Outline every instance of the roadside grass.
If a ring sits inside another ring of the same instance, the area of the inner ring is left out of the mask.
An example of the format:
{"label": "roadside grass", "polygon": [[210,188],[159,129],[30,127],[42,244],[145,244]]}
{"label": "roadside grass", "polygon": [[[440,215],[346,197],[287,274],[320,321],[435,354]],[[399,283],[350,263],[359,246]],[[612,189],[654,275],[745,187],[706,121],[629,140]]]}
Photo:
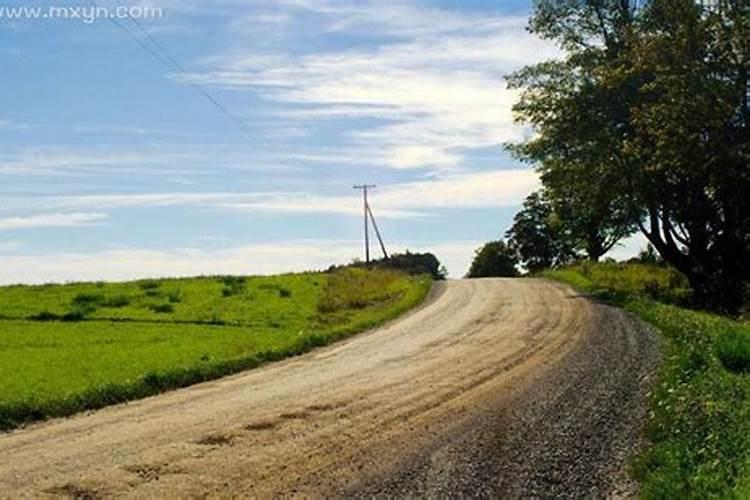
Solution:
{"label": "roadside grass", "polygon": [[[10,429],[35,420],[57,417],[143,397],[219,377],[306,352],[391,319],[424,301],[432,280],[383,270],[344,269],[331,274],[311,273],[264,277],[213,277],[138,281],[127,283],[85,283],[66,285],[0,287],[0,400],[0,429]],[[379,284],[378,294],[373,294],[372,285],[362,286],[363,282]]]}
{"label": "roadside grass", "polygon": [[633,474],[641,482],[641,496],[648,498],[750,498],[750,324],[725,317],[684,308],[674,304],[684,303],[687,297],[682,279],[671,277],[674,271],[656,266],[625,264],[588,264],[548,271],[543,275],[569,284],[629,310],[657,328],[666,340],[664,347],[664,359],[658,382],[651,397],[651,410],[645,433],[649,444],[634,461]]}

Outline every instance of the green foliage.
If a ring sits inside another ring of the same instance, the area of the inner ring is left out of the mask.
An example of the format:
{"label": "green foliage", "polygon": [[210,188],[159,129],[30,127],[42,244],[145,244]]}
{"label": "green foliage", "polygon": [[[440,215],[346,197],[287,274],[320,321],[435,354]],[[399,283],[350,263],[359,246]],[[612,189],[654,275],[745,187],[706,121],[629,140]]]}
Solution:
{"label": "green foliage", "polygon": [[588,290],[600,297],[615,300],[623,300],[627,298],[639,297],[652,299],[679,305],[685,305],[690,299],[690,290],[686,278],[675,269],[651,264],[606,262],[602,263],[594,263],[590,261],[584,261],[560,270],[554,270],[543,273],[547,276],[569,280],[571,275],[579,277],[574,285]]}
{"label": "green foliage", "polygon": [[749,349],[750,325],[724,317],[665,304],[646,298],[650,293],[645,285],[650,280],[661,288],[660,296],[679,299],[682,279],[675,281],[666,269],[658,266],[589,264],[587,270],[577,267],[551,271],[547,275],[598,295],[614,298],[617,302],[658,328],[666,340],[664,361],[656,388],[651,398],[651,412],[647,426],[647,437],[650,444],[635,461],[633,471],[641,484],[641,495],[646,498],[747,498],[750,484],[750,378],[746,370],[750,363]]}
{"label": "green foliage", "polygon": [[[223,298],[221,291],[227,286],[223,278],[170,279],[144,282],[0,287],[0,344],[0,429],[12,428],[33,420],[67,415],[145,396],[222,376],[301,353],[371,327],[392,318],[421,303],[430,289],[431,279],[412,277],[390,271],[358,269],[356,278],[313,273],[244,278],[246,293]],[[74,318],[69,310],[73,302],[79,305],[99,304],[94,312]],[[318,307],[324,296],[336,299],[337,307],[327,313]],[[104,305],[115,297],[129,297],[129,303],[113,309]],[[157,290],[170,301],[155,303],[146,293]],[[387,292],[375,292],[371,286],[360,287],[364,282],[385,286]]]}
{"label": "green foliage", "polygon": [[143,280],[138,282],[137,283],[138,287],[146,292],[151,291],[158,290],[162,284],[156,280]]}
{"label": "green foliage", "polygon": [[[442,280],[446,278],[447,272],[435,255],[431,253],[413,253],[408,250],[404,253],[391,255],[388,259],[381,259],[372,261],[368,264],[363,262],[356,262],[346,267],[372,267],[397,270],[412,275],[417,276],[426,274],[437,280]],[[330,270],[337,269],[333,266]]]}
{"label": "green foliage", "polygon": [[230,297],[243,294],[246,292],[246,279],[242,277],[225,276],[220,279],[224,286],[222,290],[222,297]]}
{"label": "green foliage", "polygon": [[551,204],[540,190],[529,195],[524,202],[522,209],[515,215],[513,223],[506,235],[509,247],[517,254],[522,265],[531,272],[535,272],[548,268],[563,265],[570,262],[576,258],[575,243],[568,230],[556,215]]}
{"label": "green foliage", "polygon": [[746,330],[742,331],[733,330],[728,332],[720,337],[717,343],[717,353],[719,358],[727,369],[739,373],[750,373],[750,331]]}
{"label": "green foliage", "polygon": [[129,297],[123,294],[105,298],[101,303],[101,307],[116,308],[121,308],[129,305],[130,301]]}
{"label": "green foliage", "polygon": [[525,68],[508,78],[510,87],[522,90],[522,97],[514,108],[517,119],[535,129],[529,140],[511,148],[519,158],[538,165],[545,188],[574,236],[588,232],[605,242],[619,235],[618,227],[627,229],[627,223],[637,222],[661,256],[688,277],[697,300],[714,310],[737,312],[742,303],[744,285],[750,277],[750,168],[750,107],[748,103],[748,77],[750,70],[750,19],[745,2],[723,2],[707,10],[696,0],[651,0],[639,9],[634,1],[608,2],[589,0],[578,2],[537,2],[530,24],[531,31],[566,48],[565,57]]}
{"label": "green foliage", "polygon": [[353,267],[349,267],[336,270],[331,273],[317,307],[320,312],[331,313],[353,309],[361,309],[371,306],[398,300],[404,292],[403,274],[392,270],[383,270],[377,273],[371,273],[364,269]]}
{"label": "green foliage", "polygon": [[666,265],[664,261],[651,244],[648,244],[645,249],[641,250],[636,260],[641,263],[651,265],[657,266],[661,266]]}
{"label": "green foliage", "polygon": [[152,304],[150,307],[151,310],[156,313],[173,313],[174,311],[174,306],[170,303],[166,303],[164,304]]}
{"label": "green foliage", "polygon": [[469,271],[467,277],[471,278],[490,277],[515,277],[519,275],[517,268],[517,261],[516,254],[506,245],[504,241],[500,240],[487,243],[475,251],[475,255]]}

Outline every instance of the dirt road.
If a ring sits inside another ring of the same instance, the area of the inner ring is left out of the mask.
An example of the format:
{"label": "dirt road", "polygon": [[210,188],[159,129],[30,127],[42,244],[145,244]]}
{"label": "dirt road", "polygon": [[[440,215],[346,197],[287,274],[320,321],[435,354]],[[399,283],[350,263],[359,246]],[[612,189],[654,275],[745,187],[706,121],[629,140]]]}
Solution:
{"label": "dirt road", "polygon": [[494,497],[545,496],[621,496],[632,492],[622,472],[625,459],[638,443],[639,427],[645,411],[644,396],[658,356],[655,336],[621,311],[593,303],[566,287],[538,279],[454,281],[438,285],[425,306],[392,324],[324,349],[239,375],[65,420],[54,421],[0,436],[0,497],[68,496],[77,498],[128,497],[418,496]]}

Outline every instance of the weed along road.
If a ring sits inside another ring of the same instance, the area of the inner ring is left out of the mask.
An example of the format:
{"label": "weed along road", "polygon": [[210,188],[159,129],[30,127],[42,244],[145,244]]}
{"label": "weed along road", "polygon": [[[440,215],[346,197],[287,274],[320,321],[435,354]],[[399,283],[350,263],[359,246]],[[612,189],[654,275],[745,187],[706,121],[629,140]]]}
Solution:
{"label": "weed along road", "polygon": [[0,497],[143,497],[401,496],[512,497],[531,496],[584,497],[620,496],[633,493],[624,471],[626,460],[638,444],[646,396],[658,358],[655,335],[622,311],[595,303],[564,286],[537,279],[448,281],[437,285],[425,305],[390,324],[311,353],[220,380],[75,417],[51,421],[0,435]]}

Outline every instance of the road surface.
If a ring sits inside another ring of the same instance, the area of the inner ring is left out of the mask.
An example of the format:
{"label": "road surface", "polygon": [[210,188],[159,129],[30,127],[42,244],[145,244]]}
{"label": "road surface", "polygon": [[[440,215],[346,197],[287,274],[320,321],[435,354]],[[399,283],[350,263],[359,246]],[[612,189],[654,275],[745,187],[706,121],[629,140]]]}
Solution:
{"label": "road surface", "polygon": [[654,335],[623,311],[592,302],[566,286],[535,279],[488,279],[439,283],[424,306],[391,324],[305,355],[227,378],[79,416],[35,425],[0,436],[0,497],[221,497],[422,497],[622,497],[634,492],[624,473],[624,462],[637,446],[645,411],[645,397],[659,353]]}

